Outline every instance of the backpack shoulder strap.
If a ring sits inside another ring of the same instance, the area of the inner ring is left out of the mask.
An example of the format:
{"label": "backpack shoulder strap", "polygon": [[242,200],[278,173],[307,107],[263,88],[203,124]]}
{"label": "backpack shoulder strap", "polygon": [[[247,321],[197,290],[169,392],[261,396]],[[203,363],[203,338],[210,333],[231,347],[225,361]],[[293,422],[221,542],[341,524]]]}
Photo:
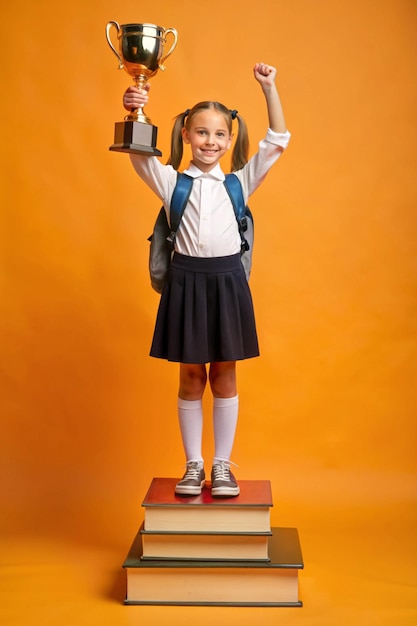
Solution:
{"label": "backpack shoulder strap", "polygon": [[226,174],[224,183],[234,208],[236,216],[238,222],[245,217],[246,211],[245,201],[244,200],[242,186],[238,177],[235,174],[231,173],[230,174]]}
{"label": "backpack shoulder strap", "polygon": [[247,213],[251,214],[245,204],[241,182],[235,174],[231,173],[225,176],[224,184],[228,193],[233,206],[241,239],[241,252],[243,253],[249,249],[249,245],[243,233],[248,229],[247,218]]}
{"label": "backpack shoulder strap", "polygon": [[176,235],[178,229],[192,189],[193,182],[193,178],[185,174],[178,172],[176,186],[175,186],[171,200],[170,209],[170,232],[167,238],[168,243],[173,247]]}
{"label": "backpack shoulder strap", "polygon": [[177,180],[171,200],[170,209],[170,222],[171,230],[175,232],[177,231],[184,211],[190,195],[193,183],[193,178],[185,174],[178,172],[177,175]]}

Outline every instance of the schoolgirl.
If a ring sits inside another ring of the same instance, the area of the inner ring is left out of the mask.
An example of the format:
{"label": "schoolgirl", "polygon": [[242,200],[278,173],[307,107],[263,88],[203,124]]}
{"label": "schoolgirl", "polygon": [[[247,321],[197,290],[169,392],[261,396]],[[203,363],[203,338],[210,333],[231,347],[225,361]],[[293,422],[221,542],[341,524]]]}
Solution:
{"label": "schoolgirl", "polygon": [[[132,164],[143,181],[154,191],[168,211],[183,153],[183,143],[191,145],[192,160],[185,172],[193,178],[193,187],[177,235],[169,279],[161,296],[150,354],[155,357],[179,363],[178,417],[186,459],[186,472],[175,488],[177,495],[199,495],[206,481],[202,451],[203,412],[202,399],[208,381],[213,397],[214,455],[211,474],[212,497],[231,497],[239,495],[239,486],[231,470],[231,457],[238,417],[238,397],[236,379],[236,361],[259,356],[259,351],[251,293],[240,258],[241,241],[233,208],[223,182],[225,177],[219,162],[231,147],[233,136],[233,120],[237,120],[238,132],[232,154],[232,170],[240,180],[245,200],[258,188],[289,142],[290,134],[287,130],[280,99],[275,82],[276,68],[263,63],[257,63],[253,71],[265,97],[269,127],[265,137],[259,144],[258,151],[248,160],[249,145],[246,124],[238,113],[217,102],[201,102],[177,116],[173,128],[170,159],[165,166],[156,157],[131,155]],[[145,91],[130,87],[123,98],[125,108],[131,110],[147,104],[149,85]]]}

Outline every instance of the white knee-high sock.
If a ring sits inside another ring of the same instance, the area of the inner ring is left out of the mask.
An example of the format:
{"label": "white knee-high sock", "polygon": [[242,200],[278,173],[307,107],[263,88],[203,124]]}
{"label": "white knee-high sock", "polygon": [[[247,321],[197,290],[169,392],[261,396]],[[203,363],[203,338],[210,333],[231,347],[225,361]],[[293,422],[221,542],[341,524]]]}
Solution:
{"label": "white knee-high sock", "polygon": [[192,461],[203,461],[202,454],[203,411],[202,410],[202,400],[189,401],[178,397],[178,413],[182,440],[187,462]]}
{"label": "white knee-high sock", "polygon": [[238,417],[239,400],[238,395],[230,398],[219,398],[215,397],[213,400],[213,423],[215,447],[214,463],[221,461],[228,461],[230,458],[234,442],[235,435]]}

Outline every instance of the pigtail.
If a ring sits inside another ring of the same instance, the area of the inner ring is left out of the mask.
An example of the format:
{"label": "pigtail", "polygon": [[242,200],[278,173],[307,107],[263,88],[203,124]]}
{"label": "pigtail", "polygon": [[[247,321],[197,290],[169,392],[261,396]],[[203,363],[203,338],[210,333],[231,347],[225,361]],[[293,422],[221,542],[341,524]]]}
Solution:
{"label": "pigtail", "polygon": [[232,172],[240,169],[248,162],[249,154],[249,137],[246,123],[242,117],[236,113],[238,111],[231,111],[232,117],[238,119],[238,132],[232,153],[231,170]]}
{"label": "pigtail", "polygon": [[185,119],[189,112],[189,109],[176,117],[173,127],[171,137],[171,152],[168,160],[166,165],[171,165],[174,169],[178,170],[180,166],[182,160],[183,154],[183,149],[182,128],[184,127],[184,123]]}

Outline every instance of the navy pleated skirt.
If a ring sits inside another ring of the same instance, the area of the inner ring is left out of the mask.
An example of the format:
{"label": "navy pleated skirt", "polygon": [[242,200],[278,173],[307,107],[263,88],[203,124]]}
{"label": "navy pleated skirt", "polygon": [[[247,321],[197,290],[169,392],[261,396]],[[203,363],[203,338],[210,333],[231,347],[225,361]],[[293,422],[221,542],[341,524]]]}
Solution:
{"label": "navy pleated skirt", "polygon": [[161,297],[150,354],[154,357],[166,359],[170,361],[195,364],[213,362],[241,360],[258,356],[259,352],[252,298],[239,254],[224,257],[206,258],[189,257],[175,253],[171,265],[168,280]]}

